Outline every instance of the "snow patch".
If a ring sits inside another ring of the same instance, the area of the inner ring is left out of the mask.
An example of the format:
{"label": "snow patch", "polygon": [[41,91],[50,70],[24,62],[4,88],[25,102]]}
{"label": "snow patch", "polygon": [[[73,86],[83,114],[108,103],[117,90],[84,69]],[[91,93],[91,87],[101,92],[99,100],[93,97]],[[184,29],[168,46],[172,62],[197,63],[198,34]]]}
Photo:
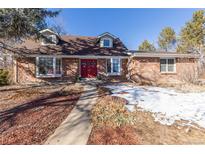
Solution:
{"label": "snow patch", "polygon": [[168,125],[172,125],[176,120],[185,120],[189,121],[188,125],[191,125],[191,123],[195,123],[199,125],[200,126],[205,128],[205,92],[195,93],[184,93],[176,92],[175,90],[166,88],[154,87],[148,87],[136,86],[120,84],[121,85],[109,85],[105,87],[110,88],[112,92],[112,96],[117,96],[125,99],[128,100],[128,104],[126,106],[130,111],[134,111],[135,109],[135,105],[136,105],[146,111],[149,111],[153,113],[153,117],[162,124]]}

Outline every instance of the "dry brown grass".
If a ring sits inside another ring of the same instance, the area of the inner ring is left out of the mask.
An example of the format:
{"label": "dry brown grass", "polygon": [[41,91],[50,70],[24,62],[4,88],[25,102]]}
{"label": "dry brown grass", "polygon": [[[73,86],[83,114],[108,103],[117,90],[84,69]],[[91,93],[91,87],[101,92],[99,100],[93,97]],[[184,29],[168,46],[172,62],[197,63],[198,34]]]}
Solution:
{"label": "dry brown grass", "polygon": [[92,122],[94,126],[106,126],[119,127],[119,126],[131,124],[134,120],[130,113],[126,110],[125,105],[127,102],[125,99],[113,96],[105,96],[98,99],[91,112],[92,118]]}
{"label": "dry brown grass", "polygon": [[171,88],[176,90],[180,92],[186,92],[184,93],[191,92],[205,92],[205,86],[201,85],[199,85],[188,83],[184,83],[180,84],[161,84],[157,86],[165,88]]}
{"label": "dry brown grass", "polygon": [[[95,113],[92,116],[92,120],[94,126],[92,130],[91,134],[89,138],[88,144],[152,144],[156,145],[161,144],[205,144],[205,128],[197,128],[185,126],[177,125],[183,123],[185,121],[178,121],[174,124],[170,126],[160,124],[159,122],[155,122],[151,112],[140,111],[138,108],[135,112],[131,113],[123,110],[126,110],[123,105],[126,103],[126,100],[116,97],[106,96],[99,99],[97,105],[98,109],[94,109]],[[131,115],[132,122],[125,123],[121,123],[121,125],[115,124],[115,117],[118,117],[122,112],[126,113],[125,119],[129,119]],[[101,92],[109,93],[104,88]],[[103,121],[101,116],[106,117]],[[125,127],[127,127],[127,133],[126,131]],[[110,114],[107,118],[107,114]],[[112,116],[110,115],[114,115],[114,119]]]}
{"label": "dry brown grass", "polygon": [[156,85],[142,84],[136,83],[132,82],[134,83],[129,82],[125,82],[122,84],[125,84],[137,86],[153,86],[165,88],[170,88],[175,90],[179,92],[186,92],[184,93],[193,92],[205,92],[205,87],[204,85],[200,85],[191,83],[159,83],[157,84],[156,82]]}
{"label": "dry brown grass", "polygon": [[155,122],[153,117],[152,117],[151,113],[147,112],[139,111],[138,110],[134,112],[134,113],[137,118],[136,119],[136,123],[134,126],[137,133],[142,139],[142,144],[205,144],[205,129],[199,128],[199,129],[191,127],[185,126],[180,126],[176,124],[169,126],[160,124],[159,122]]}

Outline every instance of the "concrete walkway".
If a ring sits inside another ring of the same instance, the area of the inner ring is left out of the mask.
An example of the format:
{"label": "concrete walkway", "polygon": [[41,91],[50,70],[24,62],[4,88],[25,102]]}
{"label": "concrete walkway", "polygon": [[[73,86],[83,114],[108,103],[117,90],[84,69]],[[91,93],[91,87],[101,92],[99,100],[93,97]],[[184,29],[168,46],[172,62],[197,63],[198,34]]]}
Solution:
{"label": "concrete walkway", "polygon": [[76,105],[69,115],[64,121],[56,130],[53,135],[51,135],[48,139],[45,144],[58,144],[63,145],[67,144],[76,145],[84,145],[86,144],[91,131],[90,116],[90,111],[97,98],[97,89],[95,85],[85,84],[84,88],[84,92],[79,99]]}

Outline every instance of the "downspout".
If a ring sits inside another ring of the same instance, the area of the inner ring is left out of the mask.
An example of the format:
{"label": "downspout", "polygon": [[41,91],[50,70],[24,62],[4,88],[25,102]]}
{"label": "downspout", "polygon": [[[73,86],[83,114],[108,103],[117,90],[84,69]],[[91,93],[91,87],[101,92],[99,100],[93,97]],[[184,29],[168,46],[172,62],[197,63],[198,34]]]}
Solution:
{"label": "downspout", "polygon": [[127,70],[127,80],[131,81],[132,82],[133,82],[131,78],[131,70],[130,72],[129,67],[131,62],[132,56],[132,54],[128,57]]}

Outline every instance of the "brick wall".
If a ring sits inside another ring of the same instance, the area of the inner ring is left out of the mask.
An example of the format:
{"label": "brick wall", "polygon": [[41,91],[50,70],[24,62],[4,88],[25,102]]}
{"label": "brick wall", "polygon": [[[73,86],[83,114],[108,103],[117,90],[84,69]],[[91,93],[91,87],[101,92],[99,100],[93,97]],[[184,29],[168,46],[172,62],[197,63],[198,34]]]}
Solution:
{"label": "brick wall", "polygon": [[98,75],[101,78],[106,80],[110,80],[114,79],[118,80],[122,80],[126,79],[127,71],[127,65],[128,59],[121,59],[121,75],[111,76],[107,76],[107,72],[106,59],[98,59],[97,63]]}
{"label": "brick wall", "polygon": [[17,71],[16,69],[17,76],[16,79],[18,83],[26,83],[41,82],[41,80],[36,78],[35,75],[35,69],[36,71],[35,64],[35,58],[18,58],[16,61],[17,69],[16,67]]}
{"label": "brick wall", "polygon": [[[190,81],[193,76],[197,75],[197,60],[192,58],[176,58],[176,73],[160,73],[160,58],[143,58],[135,57],[130,60],[129,65],[127,65],[129,59],[121,59],[121,76],[107,76],[106,63],[106,59],[98,59],[97,64],[98,76],[103,79],[110,80],[114,79],[119,80],[125,79],[129,71],[130,78],[138,83],[145,84],[150,84],[173,83],[177,83],[183,81]],[[35,74],[36,72],[35,62],[35,58],[25,58],[23,59],[18,59],[16,63],[17,65],[17,79],[18,83],[27,83],[46,82],[50,82],[59,80],[72,81],[76,79],[79,75],[79,59],[75,58],[62,58],[62,69],[63,73],[62,77],[58,78],[36,78]]]}
{"label": "brick wall", "polygon": [[79,59],[69,58],[63,58],[62,61],[62,73],[63,73],[62,77],[56,78],[36,78],[36,71],[35,58],[20,58],[22,59],[17,59],[16,63],[17,67],[15,72],[17,72],[17,82],[23,84],[30,83],[49,82],[62,80],[71,81],[75,80],[79,73]]}
{"label": "brick wall", "polygon": [[79,59],[77,58],[64,58],[62,59],[63,75],[63,80],[69,80],[71,81],[76,79],[79,75]]}
{"label": "brick wall", "polygon": [[98,59],[97,62],[97,71],[98,77],[103,78],[101,79],[106,79],[107,78],[106,74],[107,74],[106,59]]}
{"label": "brick wall", "polygon": [[161,73],[160,70],[160,58],[152,58],[154,57],[147,58],[135,57],[131,59],[129,65],[128,64],[128,69],[130,76],[130,78],[138,83],[145,84],[152,84],[171,83],[176,83],[187,80],[186,78],[191,76],[196,75],[197,71],[197,60],[192,58],[176,58],[176,73]]}
{"label": "brick wall", "polygon": [[[60,81],[74,81],[78,77],[80,72],[79,65],[79,59],[75,58],[63,58],[62,61],[62,73],[63,73],[62,77],[56,78],[36,78],[36,62],[35,58],[24,58],[22,59],[17,59],[16,63],[17,65],[17,71],[16,69],[17,75],[17,82],[22,84],[31,83],[47,82]],[[106,59],[98,59],[97,62],[97,66],[98,76],[99,76],[103,79],[107,80],[108,79],[118,79],[118,80],[127,78],[126,77],[127,71],[127,59],[122,59],[121,62],[122,69],[121,70],[121,75],[119,76],[107,76],[106,63]]]}

